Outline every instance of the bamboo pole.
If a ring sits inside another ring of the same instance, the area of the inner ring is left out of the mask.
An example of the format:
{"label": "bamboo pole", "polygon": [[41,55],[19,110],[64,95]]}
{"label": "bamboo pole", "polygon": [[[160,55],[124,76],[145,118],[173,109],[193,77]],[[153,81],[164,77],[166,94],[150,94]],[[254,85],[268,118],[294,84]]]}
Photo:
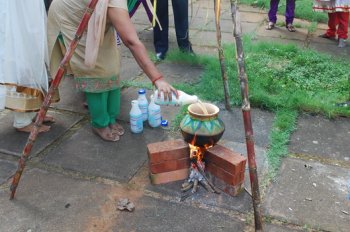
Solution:
{"label": "bamboo pole", "polygon": [[224,88],[225,102],[225,106],[226,110],[231,110],[230,101],[230,96],[229,92],[228,81],[225,63],[225,59],[221,43],[221,30],[220,25],[221,5],[221,0],[214,0],[214,9],[215,15],[216,33],[217,43],[221,72]]}
{"label": "bamboo pole", "polygon": [[10,188],[11,191],[10,200],[14,198],[21,176],[25,167],[25,163],[29,156],[34,143],[37,137],[39,131],[39,127],[41,126],[51,102],[52,97],[55,91],[58,87],[61,80],[66,70],[66,67],[72,56],[83,33],[86,29],[88,25],[89,20],[97,4],[98,0],[91,0],[87,7],[85,12],[76,32],[75,37],[71,42],[69,46],[65,55],[61,61],[59,67],[57,71],[54,79],[50,87],[36,118],[33,129],[31,131],[26,144],[22,152],[22,154],[18,162],[17,170],[13,178]]}
{"label": "bamboo pole", "polygon": [[233,33],[236,43],[236,57],[241,90],[242,104],[242,109],[244,124],[246,140],[247,153],[248,159],[249,171],[252,194],[253,205],[254,211],[255,227],[255,231],[263,231],[263,226],[261,212],[261,204],[259,186],[258,180],[257,169],[255,158],[255,153],[253,131],[251,120],[250,109],[250,105],[248,91],[248,78],[245,71],[245,64],[244,59],[243,44],[241,36],[242,34],[240,18],[239,12],[237,6],[237,0],[231,0],[231,9],[233,24]]}

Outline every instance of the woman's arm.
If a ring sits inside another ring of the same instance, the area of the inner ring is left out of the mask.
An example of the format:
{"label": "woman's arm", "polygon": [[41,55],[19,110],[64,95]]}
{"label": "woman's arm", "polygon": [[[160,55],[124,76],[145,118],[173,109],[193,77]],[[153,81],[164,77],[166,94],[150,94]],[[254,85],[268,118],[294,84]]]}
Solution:
{"label": "woman's arm", "polygon": [[111,21],[114,27],[115,27],[123,42],[130,50],[139,65],[149,78],[156,87],[160,90],[159,93],[162,91],[171,98],[171,92],[173,92],[177,95],[176,89],[174,88],[163,79],[161,74],[154,64],[149,58],[145,47],[139,39],[133,24],[132,24],[131,20],[127,11],[123,9],[115,7],[109,7],[108,10],[108,17]]}

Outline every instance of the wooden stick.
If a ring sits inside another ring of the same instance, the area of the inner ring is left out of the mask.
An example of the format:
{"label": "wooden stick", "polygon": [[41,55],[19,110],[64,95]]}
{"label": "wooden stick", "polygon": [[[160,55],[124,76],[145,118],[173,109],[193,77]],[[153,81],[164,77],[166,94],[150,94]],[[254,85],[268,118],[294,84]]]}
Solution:
{"label": "wooden stick", "polygon": [[225,105],[226,110],[231,110],[230,101],[230,96],[228,82],[227,74],[226,70],[224,53],[221,44],[221,32],[220,23],[221,7],[220,0],[214,0],[215,24],[216,22],[216,34],[218,50],[219,58],[220,65],[222,78],[224,87]]}
{"label": "wooden stick", "polygon": [[245,67],[243,47],[240,17],[239,12],[237,6],[237,0],[231,0],[231,9],[233,24],[233,33],[236,43],[236,57],[241,90],[242,102],[242,109],[244,124],[248,160],[250,179],[254,212],[255,226],[255,231],[263,231],[263,226],[261,212],[261,204],[259,186],[258,180],[257,169],[255,158],[254,141],[252,123],[251,124],[250,105],[248,91],[248,78],[245,71]]}
{"label": "wooden stick", "polygon": [[66,70],[66,66],[70,60],[74,52],[83,33],[86,29],[88,25],[89,20],[97,4],[98,0],[91,0],[85,12],[76,32],[75,38],[71,42],[63,59],[61,60],[59,68],[56,73],[55,78],[51,84],[51,85],[36,118],[34,125],[31,131],[26,144],[22,152],[22,154],[18,162],[18,167],[16,172],[13,178],[12,183],[10,187],[11,192],[10,199],[12,200],[14,197],[22,174],[25,167],[25,164],[30,154],[31,150],[39,132],[39,127],[41,126],[51,102],[52,97],[55,91],[58,87],[61,80]]}

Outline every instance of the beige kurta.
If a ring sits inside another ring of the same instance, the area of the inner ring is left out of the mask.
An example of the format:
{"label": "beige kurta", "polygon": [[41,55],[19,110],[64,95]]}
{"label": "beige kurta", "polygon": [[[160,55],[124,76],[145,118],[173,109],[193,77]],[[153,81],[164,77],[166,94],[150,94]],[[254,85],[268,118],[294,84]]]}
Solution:
{"label": "beige kurta", "polygon": [[[119,85],[120,59],[120,52],[117,46],[116,37],[116,33],[113,26],[107,19],[106,27],[103,41],[99,48],[95,67],[91,68],[87,67],[84,62],[87,32],[84,33],[70,61],[70,67],[75,78],[78,89],[88,92],[102,92],[117,88]],[[58,41],[58,37],[61,33],[64,43],[67,48],[74,37],[78,26],[81,21],[89,0],[54,0],[51,5],[48,16],[48,43],[50,62],[50,73],[56,73],[60,62],[64,55]],[[127,10],[127,4],[126,0],[109,0],[109,7],[118,7]]]}

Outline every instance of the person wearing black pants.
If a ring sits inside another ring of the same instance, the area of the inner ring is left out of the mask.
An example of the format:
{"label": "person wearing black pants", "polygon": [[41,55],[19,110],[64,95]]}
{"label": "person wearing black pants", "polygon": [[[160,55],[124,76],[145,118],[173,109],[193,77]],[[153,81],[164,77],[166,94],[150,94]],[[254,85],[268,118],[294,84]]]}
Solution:
{"label": "person wearing black pants", "polygon": [[[192,47],[189,38],[188,8],[188,0],[172,0],[172,4],[174,15],[175,28],[177,41],[180,51],[186,52],[193,53]],[[154,45],[156,53],[157,59],[162,60],[164,59],[168,50],[168,39],[169,21],[168,0],[157,0],[157,6],[156,13],[161,25],[163,30],[162,31],[157,23],[154,29]]]}

